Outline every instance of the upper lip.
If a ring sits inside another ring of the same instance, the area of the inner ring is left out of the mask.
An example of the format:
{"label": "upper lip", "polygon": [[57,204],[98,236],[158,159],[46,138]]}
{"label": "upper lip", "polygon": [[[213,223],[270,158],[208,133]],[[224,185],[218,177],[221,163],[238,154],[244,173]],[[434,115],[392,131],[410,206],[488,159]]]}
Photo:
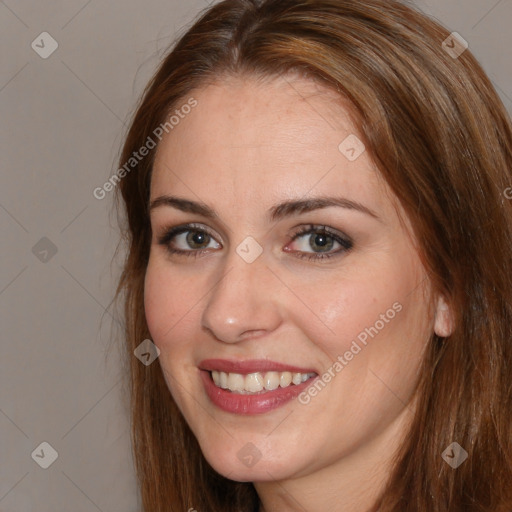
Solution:
{"label": "upper lip", "polygon": [[259,360],[255,359],[251,360],[239,360],[217,359],[209,359],[201,361],[199,365],[200,370],[215,371],[219,371],[227,373],[234,373],[245,374],[268,371],[273,371],[282,372],[287,371],[297,373],[316,373],[313,369],[294,366],[265,359]]}

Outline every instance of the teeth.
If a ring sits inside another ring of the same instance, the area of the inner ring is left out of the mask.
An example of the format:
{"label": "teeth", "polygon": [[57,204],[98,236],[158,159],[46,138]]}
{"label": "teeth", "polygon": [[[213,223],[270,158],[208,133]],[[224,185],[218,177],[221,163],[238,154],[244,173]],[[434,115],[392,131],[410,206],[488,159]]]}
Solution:
{"label": "teeth", "polygon": [[292,381],[292,376],[291,372],[282,372],[280,375],[280,386],[282,387],[286,387],[290,385]]}
{"label": "teeth", "polygon": [[233,392],[242,394],[253,393],[257,393],[266,390],[271,391],[280,387],[283,388],[293,385],[297,385],[302,383],[315,376],[315,373],[299,373],[270,371],[265,373],[258,372],[245,375],[242,374],[213,371],[211,373],[215,385],[223,389],[228,389]]}
{"label": "teeth", "polygon": [[263,390],[264,386],[264,379],[260,373],[253,373],[245,376],[245,390],[251,392],[258,392]]}
{"label": "teeth", "polygon": [[278,388],[280,383],[280,377],[278,372],[268,372],[265,374],[264,381],[264,386],[266,390],[274,390]]}
{"label": "teeth", "polygon": [[231,390],[238,389],[243,389],[245,384],[245,380],[243,375],[238,374],[234,373],[229,373],[227,379],[227,388]]}

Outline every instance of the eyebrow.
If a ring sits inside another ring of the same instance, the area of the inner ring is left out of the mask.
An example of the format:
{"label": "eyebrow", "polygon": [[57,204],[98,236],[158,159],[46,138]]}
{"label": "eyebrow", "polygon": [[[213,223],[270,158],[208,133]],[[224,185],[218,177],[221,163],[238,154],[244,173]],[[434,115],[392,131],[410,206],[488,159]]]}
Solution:
{"label": "eyebrow", "polygon": [[[339,207],[347,209],[359,211],[376,219],[380,220],[377,214],[369,208],[358,202],[341,197],[322,196],[308,199],[290,200],[282,202],[273,206],[268,210],[267,214],[270,220],[274,222],[296,214],[301,214],[320,209],[331,207]],[[164,195],[158,197],[150,202],[149,211],[164,206],[171,207],[187,213],[197,214],[209,219],[218,219],[219,216],[216,211],[204,203],[194,201],[174,196]]]}

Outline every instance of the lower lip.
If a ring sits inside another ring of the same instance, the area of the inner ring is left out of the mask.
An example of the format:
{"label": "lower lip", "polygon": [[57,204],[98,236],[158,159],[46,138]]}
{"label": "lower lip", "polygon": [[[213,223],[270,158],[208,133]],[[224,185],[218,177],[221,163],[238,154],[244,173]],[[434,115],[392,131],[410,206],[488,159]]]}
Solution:
{"label": "lower lip", "polygon": [[207,395],[213,403],[221,409],[227,412],[243,415],[259,414],[268,412],[284,405],[294,399],[312,383],[316,377],[308,379],[307,381],[297,385],[291,385],[285,388],[278,388],[275,390],[257,394],[240,394],[229,391],[216,386],[213,381],[209,371],[201,370],[201,377],[203,381]]}

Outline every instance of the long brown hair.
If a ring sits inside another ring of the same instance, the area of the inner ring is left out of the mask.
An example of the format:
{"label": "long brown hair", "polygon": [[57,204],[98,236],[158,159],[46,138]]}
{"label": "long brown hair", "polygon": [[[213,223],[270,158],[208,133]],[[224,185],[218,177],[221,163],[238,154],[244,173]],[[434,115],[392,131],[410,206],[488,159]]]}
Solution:
{"label": "long brown hair", "polygon": [[[449,31],[411,7],[393,0],[225,0],[209,8],[173,47],[146,88],[129,130],[120,159],[120,168],[142,147],[174,108],[187,101],[195,89],[229,74],[271,78],[289,72],[300,72],[348,98],[355,109],[357,128],[380,171],[410,218],[423,262],[435,290],[448,298],[455,320],[454,334],[442,339],[434,334],[429,342],[417,387],[417,411],[387,484],[376,506],[383,512],[511,512],[512,508],[512,205],[505,192],[512,184],[512,131],[510,118],[485,73],[468,49],[458,56],[447,50],[456,44]],[[253,512],[259,508],[253,484],[232,482],[212,470],[171,397],[158,363],[144,366],[132,354],[139,343],[150,336],[144,315],[143,290],[151,236],[148,209],[151,172],[155,148],[120,179],[118,186],[127,220],[124,233],[128,244],[126,261],[117,294],[124,300],[126,350],[131,386],[132,435],[134,457],[145,511]],[[468,451],[468,459],[455,470],[442,459],[442,452],[454,441]]]}

